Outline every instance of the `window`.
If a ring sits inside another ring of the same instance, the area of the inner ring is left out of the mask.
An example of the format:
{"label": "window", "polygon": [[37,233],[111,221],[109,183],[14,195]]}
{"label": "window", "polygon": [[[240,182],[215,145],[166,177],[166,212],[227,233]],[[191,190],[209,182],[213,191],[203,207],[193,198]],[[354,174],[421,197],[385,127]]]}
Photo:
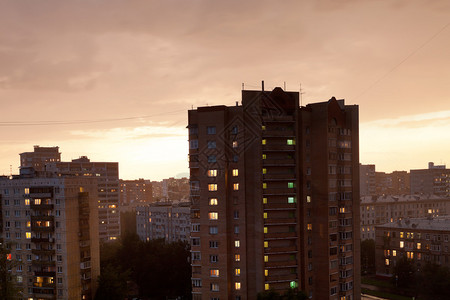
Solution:
{"label": "window", "polygon": [[269,283],[265,283],[264,288],[265,286],[265,290],[269,290],[270,288],[270,287]]}
{"label": "window", "polygon": [[216,127],[214,126],[208,126],[207,129],[207,134],[216,134]]}
{"label": "window", "polygon": [[269,271],[270,270],[266,269],[264,271],[265,276],[268,276],[269,275]]}
{"label": "window", "polygon": [[399,248],[404,248],[404,241],[400,241],[399,246],[401,247]]}
{"label": "window", "polygon": [[198,134],[198,127],[196,127],[198,125],[195,125],[195,128],[193,125],[193,127],[189,127],[189,133],[190,135],[194,135]]}
{"label": "window", "polygon": [[198,140],[190,140],[189,143],[189,149],[198,149]]}
{"label": "window", "polygon": [[240,290],[241,288],[241,283],[239,282],[235,282],[235,288],[236,290]]}
{"label": "window", "polygon": [[200,244],[200,238],[191,238],[191,245],[194,246],[199,246]]}
{"label": "window", "polygon": [[396,250],[392,250],[392,254],[395,258],[396,254]]}
{"label": "window", "polygon": [[264,241],[264,248],[268,248],[269,246],[269,242],[268,241]]}
{"label": "window", "polygon": [[41,203],[41,199],[34,199],[34,204],[36,205],[40,205]]}
{"label": "window", "polygon": [[268,255],[265,255],[264,258],[264,262],[268,262],[269,260],[269,259]]}
{"label": "window", "polygon": [[293,182],[288,182],[288,188],[294,188],[295,187],[295,183]]}
{"label": "window", "polygon": [[265,168],[263,168],[262,171],[263,174],[267,174],[267,169]]}
{"label": "window", "polygon": [[210,226],[209,229],[209,233],[212,234],[218,234],[218,227],[216,226]]}
{"label": "window", "polygon": [[268,233],[268,227],[264,227],[264,233]]}
{"label": "window", "polygon": [[29,206],[30,204],[30,199],[25,199],[25,205]]}
{"label": "window", "polygon": [[288,203],[292,204],[295,203],[296,203],[296,197],[288,197]]}
{"label": "window", "polygon": [[267,183],[264,182],[262,186],[263,189],[267,189]]}
{"label": "window", "polygon": [[235,274],[236,276],[240,276],[241,270],[240,272],[240,268],[235,268]]}
{"label": "window", "polygon": [[218,212],[211,212],[207,215],[209,215],[209,220],[217,220],[218,218]]}
{"label": "window", "polygon": [[234,177],[238,176],[238,172],[239,174],[238,169],[233,169],[232,172],[232,174]]}
{"label": "window", "polygon": [[234,183],[233,186],[233,190],[237,191],[238,189],[239,191],[239,183]]}
{"label": "window", "polygon": [[207,176],[210,177],[216,177],[217,175],[217,169],[211,169],[207,171]]}
{"label": "window", "polygon": [[211,283],[210,286],[210,290],[213,291],[219,291],[219,285],[215,283]]}
{"label": "window", "polygon": [[266,139],[262,139],[262,145],[266,145]]}
{"label": "window", "polygon": [[216,141],[208,141],[207,143],[207,147],[210,149],[215,149],[216,147]]}
{"label": "window", "polygon": [[210,255],[210,262],[214,263],[218,262],[218,255]]}
{"label": "window", "polygon": [[210,269],[210,277],[219,277],[219,269]]}
{"label": "window", "polygon": [[64,272],[63,271],[63,268],[59,266],[57,268],[57,272],[60,273]]}
{"label": "window", "polygon": [[312,223],[308,223],[307,226],[307,230],[312,230]]}
{"label": "window", "polygon": [[421,248],[421,243],[417,243],[417,249],[420,250]]}
{"label": "window", "polygon": [[238,146],[238,142],[237,141],[233,141],[232,143],[232,147],[235,148],[239,147]]}
{"label": "window", "polygon": [[234,226],[234,232],[235,234],[239,234],[239,226],[235,225],[237,226]]}
{"label": "window", "polygon": [[240,247],[240,241],[239,240],[235,240],[234,244],[235,242],[235,247],[238,248]]}
{"label": "window", "polygon": [[263,218],[266,219],[267,219],[268,215],[268,213],[266,212],[263,213]]}
{"label": "window", "polygon": [[266,154],[262,154],[262,158],[263,160],[267,159],[267,155]]}
{"label": "window", "polygon": [[239,262],[240,260],[240,254],[235,254],[235,262]]}
{"label": "window", "polygon": [[218,205],[218,199],[216,198],[210,198],[209,201],[209,205],[213,206]]}
{"label": "window", "polygon": [[218,241],[211,241],[209,242],[210,248],[218,248]]}
{"label": "window", "polygon": [[218,160],[216,160],[216,156],[214,155],[209,155],[208,158],[208,162],[210,163],[214,163]]}
{"label": "window", "polygon": [[211,191],[217,191],[217,184],[208,184],[208,190]]}
{"label": "window", "polygon": [[234,155],[233,158],[233,162],[238,162],[239,158],[239,156],[238,155]]}
{"label": "window", "polygon": [[266,200],[268,200],[267,197],[264,197],[263,200],[263,204],[267,204],[268,201]]}
{"label": "window", "polygon": [[287,139],[287,145],[295,145],[295,139]]}
{"label": "window", "polygon": [[239,212],[240,211],[236,210],[234,212],[234,219],[239,219]]}
{"label": "window", "polygon": [[57,255],[57,261],[60,262],[62,261],[62,255]]}
{"label": "window", "polygon": [[232,127],[231,133],[234,134],[238,134],[238,126],[236,125]]}
{"label": "window", "polygon": [[200,224],[192,224],[191,227],[192,227],[191,231],[194,232],[199,232],[200,230]]}

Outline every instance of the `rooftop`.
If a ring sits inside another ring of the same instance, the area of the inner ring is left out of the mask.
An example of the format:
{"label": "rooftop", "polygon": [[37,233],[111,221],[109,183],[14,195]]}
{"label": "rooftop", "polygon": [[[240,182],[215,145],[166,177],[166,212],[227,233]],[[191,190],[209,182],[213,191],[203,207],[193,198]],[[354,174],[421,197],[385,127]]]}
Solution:
{"label": "rooftop", "polygon": [[450,216],[442,216],[433,218],[430,217],[424,218],[408,219],[400,220],[396,222],[381,225],[375,227],[379,228],[388,228],[409,229],[413,229],[418,230],[416,229],[429,230],[445,230],[450,231]]}

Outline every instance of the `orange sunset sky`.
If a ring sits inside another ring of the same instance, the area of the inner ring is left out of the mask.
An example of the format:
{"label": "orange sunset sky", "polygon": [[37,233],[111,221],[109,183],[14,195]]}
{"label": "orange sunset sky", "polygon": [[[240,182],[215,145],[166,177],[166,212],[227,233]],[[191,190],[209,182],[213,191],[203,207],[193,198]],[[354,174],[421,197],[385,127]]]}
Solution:
{"label": "orange sunset sky", "polygon": [[0,96],[1,108],[0,133],[0,174],[18,173],[19,153],[33,151],[33,145],[59,146],[65,162],[85,154],[93,161],[119,161],[121,179],[143,178],[157,180],[187,172],[187,109],[208,105],[232,105],[240,99],[242,82],[249,89],[260,89],[262,79],[266,90],[286,84],[287,90],[298,91],[301,83],[304,104],[325,101],[334,96],[360,106],[360,162],[376,164],[377,171],[407,170],[427,167],[428,160],[440,164],[450,163],[450,4],[447,0],[285,0],[281,1],[161,0],[96,0],[92,1],[28,0],[0,0]]}

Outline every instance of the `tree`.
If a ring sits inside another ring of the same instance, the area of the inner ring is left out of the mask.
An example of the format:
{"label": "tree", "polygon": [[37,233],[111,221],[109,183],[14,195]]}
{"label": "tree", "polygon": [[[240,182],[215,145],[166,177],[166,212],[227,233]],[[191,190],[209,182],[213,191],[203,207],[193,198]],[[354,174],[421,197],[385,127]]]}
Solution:
{"label": "tree", "polygon": [[361,265],[362,273],[364,274],[371,273],[375,273],[375,242],[373,239],[369,239],[361,242]]}
{"label": "tree", "polygon": [[402,259],[397,260],[396,266],[394,267],[393,276],[393,282],[397,287],[404,288],[410,288],[415,286],[416,277],[415,274],[415,268],[413,262],[405,257],[400,258]]}
{"label": "tree", "polygon": [[16,264],[11,258],[11,253],[9,249],[7,249],[6,245],[0,242],[0,299],[10,300],[17,299],[21,298],[21,289],[17,286],[16,282],[16,278],[11,271]]}
{"label": "tree", "polygon": [[433,264],[427,263],[421,270],[418,277],[420,281],[420,288],[419,292],[420,296],[420,299],[433,299],[440,300],[449,299],[450,295],[450,272],[449,268]]}
{"label": "tree", "polygon": [[109,264],[101,270],[101,274],[98,279],[99,285],[95,296],[95,300],[123,300],[127,295],[127,285],[128,273],[122,273],[116,268],[110,264]]}

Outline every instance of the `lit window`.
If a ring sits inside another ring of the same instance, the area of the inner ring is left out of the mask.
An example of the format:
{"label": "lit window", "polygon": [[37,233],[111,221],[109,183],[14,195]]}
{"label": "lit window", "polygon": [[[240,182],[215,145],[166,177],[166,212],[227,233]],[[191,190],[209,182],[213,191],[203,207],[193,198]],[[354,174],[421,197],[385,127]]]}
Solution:
{"label": "lit window", "polygon": [[217,170],[215,169],[211,169],[207,171],[207,176],[210,177],[216,177],[217,175]]}
{"label": "lit window", "polygon": [[400,232],[400,238],[404,238],[404,232]]}
{"label": "lit window", "polygon": [[399,247],[400,245],[400,248],[404,248],[404,241],[400,241],[399,245],[400,243]]}
{"label": "lit window", "polygon": [[208,184],[208,190],[211,191],[217,191],[217,184]]}
{"label": "lit window", "polygon": [[234,183],[233,186],[233,190],[237,191],[238,189],[239,191],[239,183]]}
{"label": "lit window", "polygon": [[235,247],[238,248],[240,247],[240,241],[239,240],[235,240]]}
{"label": "lit window", "polygon": [[263,218],[266,219],[267,219],[268,215],[265,211],[263,214]]}
{"label": "lit window", "polygon": [[295,145],[295,140],[293,139],[287,139],[287,145]]}
{"label": "lit window", "polygon": [[288,188],[294,188],[295,187],[295,183],[293,182],[288,182]]}
{"label": "lit window", "polygon": [[25,194],[29,194],[29,188],[25,188],[24,191]]}
{"label": "lit window", "polygon": [[26,222],[26,227],[29,227],[27,228],[31,227],[31,222],[29,221]]}
{"label": "lit window", "polygon": [[306,198],[307,203],[310,203],[311,201],[311,196],[308,195]]}
{"label": "lit window", "polygon": [[213,277],[219,277],[219,269],[211,269],[210,272],[210,276]]}
{"label": "lit window", "polygon": [[41,199],[34,199],[34,204],[36,205],[40,205],[41,203]]}
{"label": "lit window", "polygon": [[345,207],[340,207],[339,211],[341,212],[339,213],[345,213]]}
{"label": "lit window", "polygon": [[269,284],[267,283],[265,283],[265,290],[269,290],[270,288]]}
{"label": "lit window", "polygon": [[262,154],[262,158],[264,161],[267,157],[267,155],[266,154]]}
{"label": "lit window", "polygon": [[290,204],[295,203],[296,203],[296,198],[294,197],[288,197],[288,203],[292,203]]}
{"label": "lit window", "polygon": [[395,258],[396,254],[396,250],[392,250],[392,254]]}
{"label": "lit window", "polygon": [[238,169],[233,169],[232,174],[234,176],[238,176]]}
{"label": "lit window", "polygon": [[266,248],[270,245],[268,245],[268,241],[264,241],[264,248]]}
{"label": "lit window", "polygon": [[240,261],[240,254],[235,254],[235,261],[238,262]]}
{"label": "lit window", "polygon": [[264,233],[268,233],[268,227],[264,227]]}
{"label": "lit window", "polygon": [[263,168],[262,171],[263,174],[266,174],[267,173],[267,169],[265,168]]}
{"label": "lit window", "polygon": [[417,249],[421,249],[421,243],[417,243]]}
{"label": "lit window", "polygon": [[312,225],[313,224],[309,223],[307,225],[307,230],[312,230]]}
{"label": "lit window", "polygon": [[267,183],[263,183],[263,189],[266,189],[267,187]]}
{"label": "lit window", "polygon": [[268,262],[269,260],[269,258],[266,254],[264,257],[264,262]]}
{"label": "lit window", "polygon": [[25,205],[29,206],[30,204],[30,199],[25,199]]}
{"label": "lit window", "polygon": [[235,148],[239,147],[238,146],[238,142],[237,141],[233,141],[232,143],[232,147]]}
{"label": "lit window", "polygon": [[210,198],[209,201],[209,205],[213,206],[218,205],[218,199],[216,198]]}
{"label": "lit window", "polygon": [[26,239],[31,239],[31,232],[26,232]]}
{"label": "lit window", "polygon": [[263,131],[266,130],[266,126],[264,125],[261,126],[261,127]]}
{"label": "lit window", "polygon": [[241,268],[235,268],[235,274],[236,276],[240,276],[240,272],[241,274],[240,269]]}
{"label": "lit window", "polygon": [[265,269],[265,276],[268,276],[269,274],[269,270],[267,269]]}
{"label": "lit window", "polygon": [[210,212],[209,215],[209,220],[217,220],[218,218],[218,212]]}
{"label": "lit window", "polygon": [[385,259],[385,265],[388,266],[389,266],[389,259]]}
{"label": "lit window", "polygon": [[263,204],[267,204],[267,199],[265,196],[263,199]]}
{"label": "lit window", "polygon": [[219,291],[219,285],[215,283],[211,283],[210,287],[211,289],[211,291]]}
{"label": "lit window", "polygon": [[262,139],[262,145],[266,145],[266,139]]}
{"label": "lit window", "polygon": [[290,284],[290,288],[292,288],[293,289],[298,287],[298,283],[295,281],[291,281]]}
{"label": "lit window", "polygon": [[235,282],[235,288],[236,290],[240,290],[241,288],[241,283],[239,282]]}

